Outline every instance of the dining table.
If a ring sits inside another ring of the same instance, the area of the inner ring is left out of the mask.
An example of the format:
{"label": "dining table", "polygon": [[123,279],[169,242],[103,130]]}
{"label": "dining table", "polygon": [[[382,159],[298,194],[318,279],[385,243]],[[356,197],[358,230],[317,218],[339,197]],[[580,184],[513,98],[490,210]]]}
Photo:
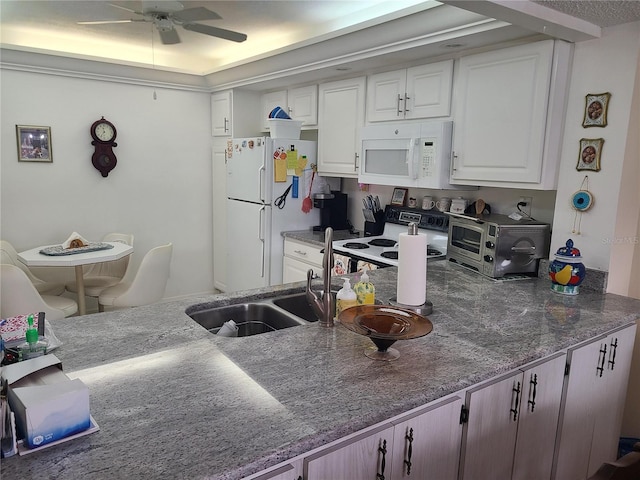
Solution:
{"label": "dining table", "polygon": [[83,271],[83,266],[88,265],[118,260],[133,253],[133,247],[121,242],[101,242],[98,247],[73,249],[64,249],[59,245],[50,245],[38,247],[18,253],[18,259],[29,267],[74,267],[77,291],[78,315],[86,315],[85,289]]}

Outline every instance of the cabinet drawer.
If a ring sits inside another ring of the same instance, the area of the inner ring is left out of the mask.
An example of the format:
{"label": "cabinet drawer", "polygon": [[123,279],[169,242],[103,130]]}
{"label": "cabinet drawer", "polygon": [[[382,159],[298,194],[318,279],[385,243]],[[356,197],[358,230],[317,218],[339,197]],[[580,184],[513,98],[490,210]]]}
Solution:
{"label": "cabinet drawer", "polygon": [[323,254],[320,247],[315,246],[301,242],[286,239],[284,243],[284,255],[293,258],[321,267],[322,266]]}

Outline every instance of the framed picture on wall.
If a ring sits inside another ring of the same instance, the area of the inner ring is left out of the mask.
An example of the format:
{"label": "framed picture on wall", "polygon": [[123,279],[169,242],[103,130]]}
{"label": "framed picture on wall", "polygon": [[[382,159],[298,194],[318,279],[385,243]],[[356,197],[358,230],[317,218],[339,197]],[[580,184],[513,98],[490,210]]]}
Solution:
{"label": "framed picture on wall", "polygon": [[52,158],[51,139],[51,131],[50,127],[44,126],[32,126],[16,125],[17,144],[18,156],[18,161],[25,162],[43,162],[50,163],[54,160]]}
{"label": "framed picture on wall", "polygon": [[394,188],[393,195],[391,201],[391,205],[404,206],[406,201],[406,198],[408,193],[408,189],[402,188]]}
{"label": "framed picture on wall", "polygon": [[586,101],[583,124],[581,125],[584,127],[603,127],[607,126],[607,115],[608,105],[611,94],[607,92],[608,93],[594,94],[586,94]]}
{"label": "framed picture on wall", "polygon": [[588,139],[584,138],[580,140],[580,151],[576,168],[579,171],[587,170],[596,171],[600,171],[600,164],[601,154],[604,142],[603,138],[595,139]]}

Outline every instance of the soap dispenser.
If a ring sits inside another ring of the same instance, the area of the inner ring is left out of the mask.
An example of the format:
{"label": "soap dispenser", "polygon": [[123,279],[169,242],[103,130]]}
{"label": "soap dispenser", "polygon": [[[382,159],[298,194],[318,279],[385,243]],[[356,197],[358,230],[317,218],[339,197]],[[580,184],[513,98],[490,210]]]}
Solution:
{"label": "soap dispenser", "polygon": [[370,280],[368,275],[366,269],[365,269],[361,276],[360,281],[354,285],[354,290],[357,296],[357,305],[371,305],[375,303],[375,287]]}
{"label": "soap dispenser", "polygon": [[337,292],[336,301],[336,318],[339,316],[340,312],[346,309],[357,305],[357,296],[355,292],[352,288],[350,282],[349,278],[343,278],[344,282],[343,287]]}
{"label": "soap dispenser", "polygon": [[19,361],[22,361],[44,355],[48,346],[48,341],[43,337],[39,337],[38,331],[36,327],[34,327],[34,319],[33,315],[29,315],[27,320],[28,326],[25,335],[25,342],[18,346],[18,355]]}

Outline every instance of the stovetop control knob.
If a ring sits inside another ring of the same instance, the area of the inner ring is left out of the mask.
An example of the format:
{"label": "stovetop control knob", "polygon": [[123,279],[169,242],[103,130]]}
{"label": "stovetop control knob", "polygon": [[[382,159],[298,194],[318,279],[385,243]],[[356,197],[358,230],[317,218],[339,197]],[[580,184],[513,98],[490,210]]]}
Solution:
{"label": "stovetop control knob", "polygon": [[494,243],[490,241],[486,241],[485,245],[487,248],[491,248],[491,249],[495,248],[495,244]]}
{"label": "stovetop control knob", "polygon": [[493,262],[494,258],[490,255],[485,255],[484,258],[485,261],[490,263]]}

